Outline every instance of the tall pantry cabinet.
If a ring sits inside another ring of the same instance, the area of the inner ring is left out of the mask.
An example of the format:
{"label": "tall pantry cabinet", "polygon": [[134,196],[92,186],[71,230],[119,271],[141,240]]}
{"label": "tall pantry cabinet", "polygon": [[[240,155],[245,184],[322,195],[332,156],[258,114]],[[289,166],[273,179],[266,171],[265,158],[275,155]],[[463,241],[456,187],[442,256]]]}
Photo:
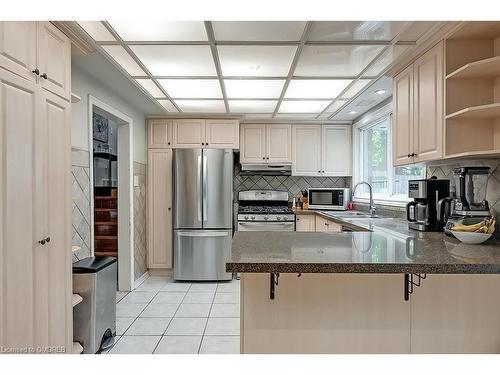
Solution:
{"label": "tall pantry cabinet", "polygon": [[70,352],[72,347],[71,218],[71,183],[70,179],[71,163],[70,114],[70,40],[49,22],[0,22],[0,306],[0,345],[4,351],[17,352]]}

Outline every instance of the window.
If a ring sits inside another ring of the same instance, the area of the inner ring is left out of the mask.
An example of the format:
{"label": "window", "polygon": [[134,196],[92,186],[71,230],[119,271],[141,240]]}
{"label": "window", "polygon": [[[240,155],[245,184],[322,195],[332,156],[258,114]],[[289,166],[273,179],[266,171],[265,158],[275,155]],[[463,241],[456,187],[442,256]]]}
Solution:
{"label": "window", "polygon": [[[408,201],[408,180],[415,179],[424,178],[425,174],[425,168],[420,165],[416,165],[397,167],[392,167],[392,153],[391,144],[392,140],[391,131],[392,122],[390,112],[371,121],[364,120],[362,125],[355,125],[354,147],[355,173],[355,178],[354,183],[361,181],[366,181],[372,186],[374,198],[379,200],[396,201]],[[356,198],[363,198],[368,197],[368,188],[365,184],[356,189]]]}

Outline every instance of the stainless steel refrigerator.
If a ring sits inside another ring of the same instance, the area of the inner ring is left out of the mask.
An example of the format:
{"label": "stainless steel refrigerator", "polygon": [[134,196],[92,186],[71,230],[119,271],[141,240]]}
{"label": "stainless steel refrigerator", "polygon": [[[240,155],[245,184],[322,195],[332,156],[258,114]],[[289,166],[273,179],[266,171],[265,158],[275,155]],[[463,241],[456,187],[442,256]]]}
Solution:
{"label": "stainless steel refrigerator", "polygon": [[233,167],[233,151],[229,149],[174,149],[174,168],[174,280],[227,280],[233,276],[225,271],[225,264],[231,253],[232,235]]}

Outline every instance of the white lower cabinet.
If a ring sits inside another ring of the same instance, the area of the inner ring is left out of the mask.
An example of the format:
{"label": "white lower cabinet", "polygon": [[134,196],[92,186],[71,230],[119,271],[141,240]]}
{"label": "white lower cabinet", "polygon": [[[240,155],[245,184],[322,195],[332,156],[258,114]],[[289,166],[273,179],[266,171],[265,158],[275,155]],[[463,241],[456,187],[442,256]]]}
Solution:
{"label": "white lower cabinet", "polygon": [[315,232],[315,215],[308,214],[305,214],[301,215],[296,215],[295,220],[295,231],[300,232]]}
{"label": "white lower cabinet", "polygon": [[4,348],[36,348],[59,347],[71,352],[72,343],[71,232],[71,181],[70,103],[47,91],[35,83],[0,68],[0,142],[4,147],[0,148],[0,260],[0,346]]}
{"label": "white lower cabinet", "polygon": [[293,125],[292,138],[292,175],[299,176],[316,176],[320,177],[337,176],[349,176],[352,174],[351,169],[351,155],[352,151],[351,136],[351,125]]}

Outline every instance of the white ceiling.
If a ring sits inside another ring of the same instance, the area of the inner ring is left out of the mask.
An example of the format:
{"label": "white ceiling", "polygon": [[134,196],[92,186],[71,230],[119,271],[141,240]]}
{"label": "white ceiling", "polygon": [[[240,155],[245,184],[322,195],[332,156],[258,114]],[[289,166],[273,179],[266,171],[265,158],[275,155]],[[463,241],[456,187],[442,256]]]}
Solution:
{"label": "white ceiling", "polygon": [[[200,113],[232,113],[249,118],[281,118],[317,120],[352,120],[391,96],[391,80],[383,75],[403,53],[414,47],[427,32],[439,25],[434,22],[372,21],[330,21],[326,22],[284,21],[177,21],[129,21],[77,22],[96,43],[100,51],[129,74],[129,78],[138,85],[148,97],[167,112]],[[374,93],[382,89],[386,91]]]}

